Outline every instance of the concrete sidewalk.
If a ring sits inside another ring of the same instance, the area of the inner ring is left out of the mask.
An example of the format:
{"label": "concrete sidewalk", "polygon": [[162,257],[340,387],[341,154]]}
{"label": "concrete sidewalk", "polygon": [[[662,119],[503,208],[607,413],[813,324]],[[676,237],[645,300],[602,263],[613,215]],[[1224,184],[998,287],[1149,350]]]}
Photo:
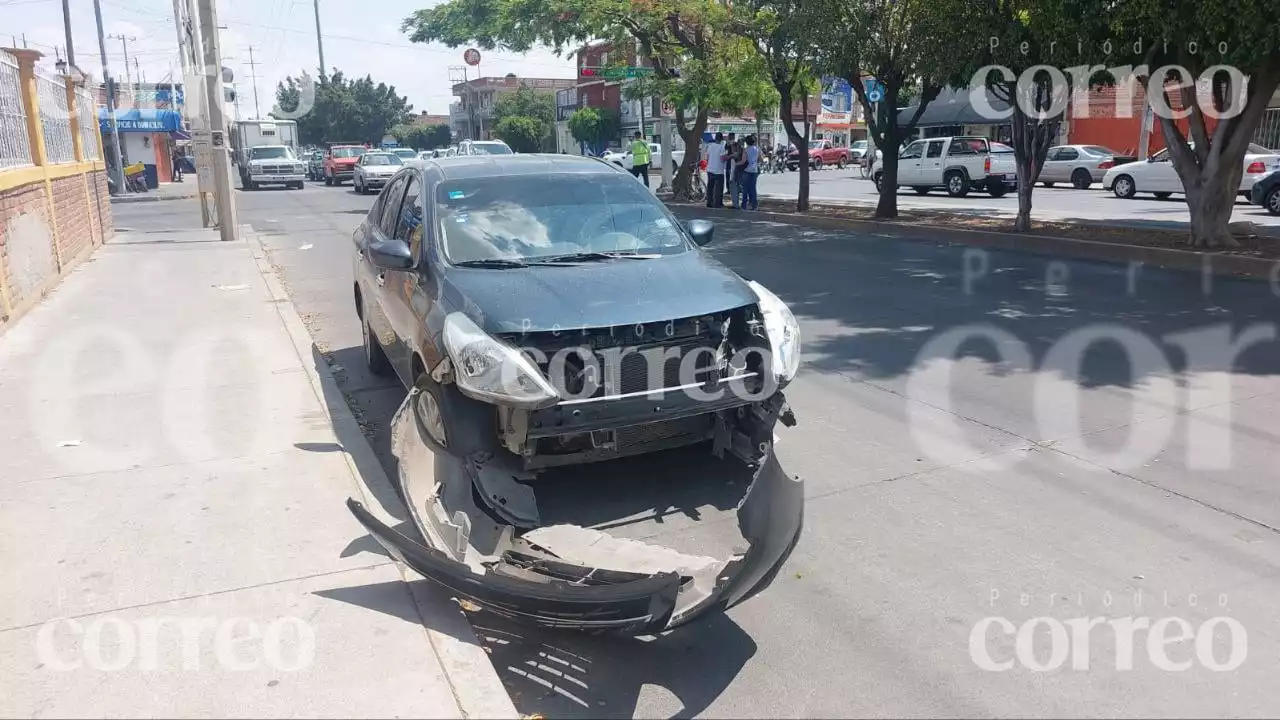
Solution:
{"label": "concrete sidewalk", "polygon": [[182,183],[164,182],[160,183],[157,188],[144,193],[122,193],[111,197],[111,203],[116,204],[125,204],[129,203],[185,199],[198,197],[198,183],[194,174],[185,177]]}
{"label": "concrete sidewalk", "polygon": [[325,397],[323,384],[332,381],[289,301],[251,242],[220,243],[214,231],[120,233],[0,340],[0,558],[7,581],[0,585],[0,716],[232,716],[515,717],[510,699],[456,606],[422,581],[406,585],[402,569],[383,555],[343,505],[348,496],[373,505],[390,490],[380,470],[361,478],[370,450],[347,412]]}

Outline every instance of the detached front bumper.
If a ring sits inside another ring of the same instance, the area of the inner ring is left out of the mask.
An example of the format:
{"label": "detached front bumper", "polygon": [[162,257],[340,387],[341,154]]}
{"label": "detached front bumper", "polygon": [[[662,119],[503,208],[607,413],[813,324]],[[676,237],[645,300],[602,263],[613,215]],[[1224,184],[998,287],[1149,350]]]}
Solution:
{"label": "detached front bumper", "polygon": [[[786,474],[773,453],[773,429],[777,419],[794,422],[781,393],[726,420],[725,432],[717,433],[716,452],[744,460],[722,459],[727,471],[749,473],[748,488],[736,511],[740,532],[749,545],[725,560],[684,555],[670,549],[617,538],[597,530],[569,525],[537,526],[532,487],[512,482],[512,467],[487,452],[460,457],[433,440],[420,415],[419,389],[415,389],[393,419],[393,449],[399,461],[399,483],[425,544],[392,529],[352,498],[346,505],[356,518],[393,557],[445,588],[459,600],[495,614],[549,628],[567,628],[641,635],[667,630],[740,603],[770,585],[798,542],[803,523],[803,482]],[[521,537],[515,537],[513,525],[493,522],[496,511],[504,517],[532,506],[535,519],[524,518]],[[489,502],[482,510],[475,502]]]}

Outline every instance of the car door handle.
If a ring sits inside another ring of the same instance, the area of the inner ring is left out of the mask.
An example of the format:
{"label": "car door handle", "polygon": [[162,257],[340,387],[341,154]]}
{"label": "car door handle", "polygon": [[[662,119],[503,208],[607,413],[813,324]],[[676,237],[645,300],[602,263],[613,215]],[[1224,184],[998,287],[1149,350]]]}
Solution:
{"label": "car door handle", "polygon": [[385,272],[383,273],[379,273],[376,277],[376,284],[380,287],[385,286],[386,276]]}

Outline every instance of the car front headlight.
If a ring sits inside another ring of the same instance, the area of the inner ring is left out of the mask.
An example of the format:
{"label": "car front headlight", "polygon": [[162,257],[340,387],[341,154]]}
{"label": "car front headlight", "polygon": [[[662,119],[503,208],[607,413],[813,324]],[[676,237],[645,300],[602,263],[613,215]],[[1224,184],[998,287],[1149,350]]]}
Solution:
{"label": "car front headlight", "polygon": [[306,166],[302,164],[294,164],[294,173],[304,173],[306,170]]}
{"label": "car front headlight", "polygon": [[799,326],[791,310],[780,298],[756,281],[748,282],[758,298],[758,305],[762,314],[766,332],[772,346],[774,374],[780,382],[788,382],[794,378],[798,370],[801,352],[801,339]]}
{"label": "car front headlight", "polygon": [[534,409],[552,404],[559,399],[558,393],[537,368],[520,352],[485,333],[465,313],[455,312],[446,317],[443,332],[444,346],[452,362],[456,382],[463,394],[478,400],[529,409]]}

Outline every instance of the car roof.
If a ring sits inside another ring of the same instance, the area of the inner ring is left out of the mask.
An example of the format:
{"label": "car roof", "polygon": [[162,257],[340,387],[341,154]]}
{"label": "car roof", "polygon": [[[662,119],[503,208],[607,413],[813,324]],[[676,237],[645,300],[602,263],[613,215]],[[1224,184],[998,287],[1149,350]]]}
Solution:
{"label": "car roof", "polygon": [[560,173],[594,174],[625,173],[615,166],[596,158],[573,155],[547,154],[478,155],[463,155],[434,161],[446,179],[452,180],[512,175],[526,175]]}

